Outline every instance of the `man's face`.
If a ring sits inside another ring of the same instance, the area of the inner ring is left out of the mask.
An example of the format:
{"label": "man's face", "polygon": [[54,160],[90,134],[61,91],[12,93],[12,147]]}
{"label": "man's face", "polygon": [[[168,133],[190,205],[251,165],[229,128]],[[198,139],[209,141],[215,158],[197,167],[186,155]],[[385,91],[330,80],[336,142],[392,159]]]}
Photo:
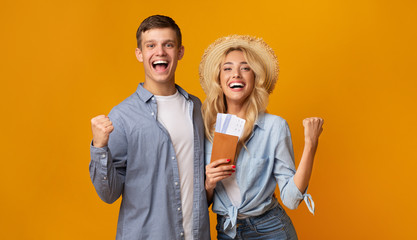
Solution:
{"label": "man's face", "polygon": [[168,83],[169,84],[175,83],[175,72],[178,60],[179,60],[183,57],[184,51],[183,46],[178,46],[178,42],[176,34],[174,30],[170,28],[155,28],[142,33],[141,49],[137,48],[136,51],[136,56],[139,61],[143,62],[145,74],[145,82],[154,86],[161,86]]}

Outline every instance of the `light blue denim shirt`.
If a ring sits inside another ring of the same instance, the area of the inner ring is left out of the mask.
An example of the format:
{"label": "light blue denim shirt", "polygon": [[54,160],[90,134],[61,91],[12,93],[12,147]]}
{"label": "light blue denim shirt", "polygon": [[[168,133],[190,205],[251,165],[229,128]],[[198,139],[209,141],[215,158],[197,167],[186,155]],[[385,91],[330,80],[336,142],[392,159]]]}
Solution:
{"label": "light blue denim shirt", "polygon": [[[279,204],[277,200],[273,195],[277,182],[279,187],[281,199],[284,205],[291,209],[296,209],[302,200],[305,200],[310,211],[314,214],[314,203],[309,194],[302,194],[294,183],[295,166],[293,149],[290,131],[287,122],[279,116],[267,114],[260,114],[255,126],[252,134],[246,143],[247,149],[242,148],[236,162],[236,180],[241,193],[241,204],[238,208],[233,206],[228,196],[222,183],[218,182],[215,190],[212,209],[215,213],[229,217],[224,224],[223,228],[226,234],[233,238],[236,234],[236,219],[252,216],[258,216],[275,207]],[[211,155],[212,146],[211,142],[206,139],[206,164],[209,164]]]}
{"label": "light blue denim shirt", "polygon": [[[153,95],[139,84],[136,92],[111,110],[109,117],[113,124],[114,129],[110,136],[108,147],[100,148],[90,147],[91,156],[90,169],[90,176],[96,190],[101,199],[107,203],[114,203],[122,194],[122,200],[119,215],[116,239],[123,240],[156,239],[184,239],[184,231],[182,222],[180,181],[177,161],[174,148],[167,131],[157,120],[157,104]],[[205,177],[204,158],[204,129],[201,114],[201,103],[199,99],[187,93],[177,85],[178,90],[185,98],[190,105],[190,115],[193,120],[194,140],[194,165],[189,167],[194,169],[193,187],[194,187],[192,220],[193,224],[192,231],[193,239],[210,240],[210,233],[208,209],[204,181]]]}

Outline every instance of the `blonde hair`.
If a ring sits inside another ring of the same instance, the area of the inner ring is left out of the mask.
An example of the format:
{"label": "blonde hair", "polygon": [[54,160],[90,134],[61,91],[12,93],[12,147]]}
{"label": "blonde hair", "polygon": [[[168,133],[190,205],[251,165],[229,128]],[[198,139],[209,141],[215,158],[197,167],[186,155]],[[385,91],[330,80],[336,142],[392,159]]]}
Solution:
{"label": "blonde hair", "polygon": [[215,60],[217,68],[211,69],[206,69],[208,78],[206,79],[207,85],[206,98],[202,106],[202,111],[206,136],[212,143],[214,134],[217,113],[227,113],[227,105],[224,94],[221,88],[220,81],[220,74],[221,64],[229,53],[233,51],[241,51],[253,72],[255,76],[255,82],[253,90],[244,103],[244,107],[246,108],[245,125],[243,134],[240,139],[240,147],[245,146],[245,143],[248,139],[253,131],[253,127],[258,118],[259,113],[265,112],[267,107],[269,94],[265,87],[266,77],[266,67],[265,67],[262,59],[254,52],[249,49],[242,46],[236,46],[228,49]]}

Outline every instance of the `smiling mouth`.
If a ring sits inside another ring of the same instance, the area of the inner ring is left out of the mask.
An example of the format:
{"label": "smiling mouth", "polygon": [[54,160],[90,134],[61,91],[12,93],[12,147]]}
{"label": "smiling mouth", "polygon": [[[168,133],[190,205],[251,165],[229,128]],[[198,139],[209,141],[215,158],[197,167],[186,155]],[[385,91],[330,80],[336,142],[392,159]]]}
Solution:
{"label": "smiling mouth", "polygon": [[158,61],[154,61],[152,64],[153,68],[157,71],[162,71],[166,70],[167,66],[168,68],[168,63],[167,61],[159,60]]}
{"label": "smiling mouth", "polygon": [[233,89],[240,89],[244,87],[246,85],[242,83],[232,83],[228,85],[230,86],[229,87]]}

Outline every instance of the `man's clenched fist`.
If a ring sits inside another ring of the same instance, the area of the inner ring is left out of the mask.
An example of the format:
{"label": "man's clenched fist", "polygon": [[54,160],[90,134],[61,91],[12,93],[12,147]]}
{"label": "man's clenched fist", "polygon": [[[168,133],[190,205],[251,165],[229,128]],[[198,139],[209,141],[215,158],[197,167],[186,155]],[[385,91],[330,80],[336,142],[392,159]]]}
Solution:
{"label": "man's clenched fist", "polygon": [[110,133],[112,132],[114,128],[111,121],[110,120],[107,116],[103,115],[99,115],[91,119],[92,132],[93,136],[93,146],[99,148],[107,146],[109,138]]}

